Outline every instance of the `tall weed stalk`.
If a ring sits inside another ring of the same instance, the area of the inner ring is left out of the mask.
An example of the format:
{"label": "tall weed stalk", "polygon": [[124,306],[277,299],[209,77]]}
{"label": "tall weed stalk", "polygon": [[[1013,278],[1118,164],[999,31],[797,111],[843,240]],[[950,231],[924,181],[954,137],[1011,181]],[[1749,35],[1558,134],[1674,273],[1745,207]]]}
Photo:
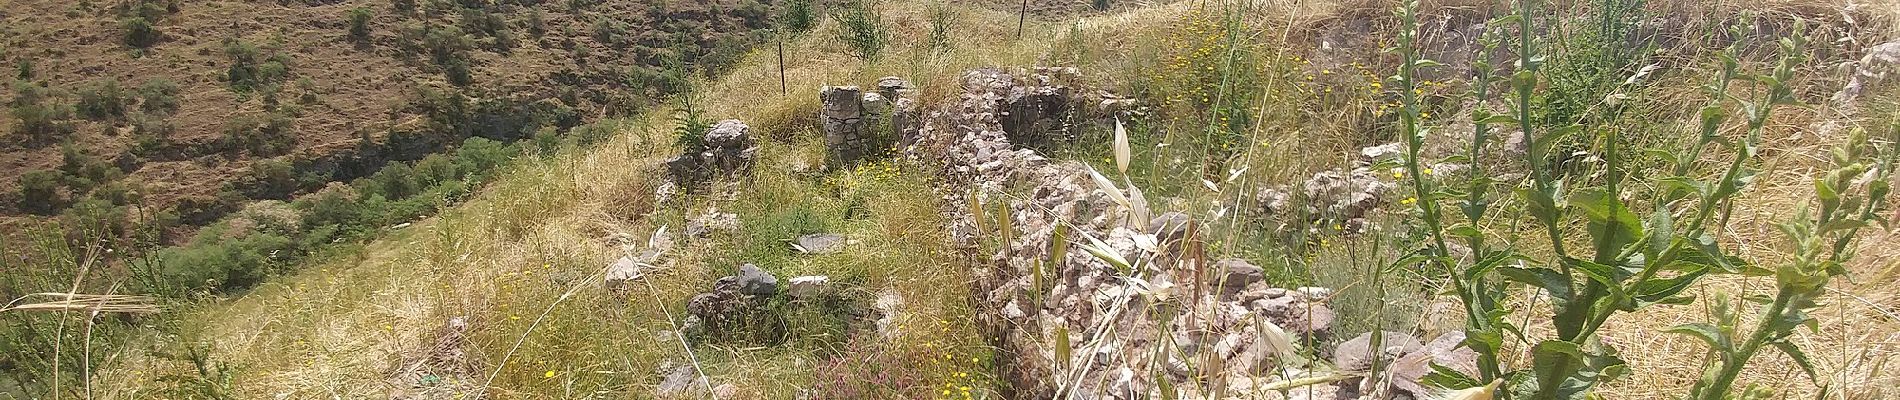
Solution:
{"label": "tall weed stalk", "polygon": [[[1497,398],[1546,399],[1590,399],[1596,385],[1624,374],[1628,368],[1612,347],[1598,339],[1598,332],[1613,316],[1658,304],[1686,304],[1694,300],[1683,292],[1711,273],[1776,277],[1777,295],[1763,306],[1761,322],[1747,332],[1737,329],[1733,313],[1720,315],[1718,324],[1693,324],[1669,329],[1707,341],[1717,356],[1688,397],[1699,400],[1726,399],[1743,366],[1764,346],[1783,350],[1812,374],[1805,357],[1789,339],[1794,328],[1813,321],[1806,313],[1831,276],[1841,274],[1858,229],[1881,222],[1894,156],[1879,159],[1860,133],[1834,154],[1835,168],[1815,184],[1820,210],[1807,210],[1781,227],[1796,245],[1794,262],[1769,269],[1731,255],[1710,231],[1711,225],[1725,220],[1735,198],[1753,181],[1758,144],[1773,109],[1799,104],[1788,84],[1803,55],[1802,25],[1780,43],[1782,58],[1770,74],[1742,74],[1733,47],[1722,53],[1717,78],[1707,87],[1714,102],[1702,110],[1697,142],[1677,156],[1674,172],[1647,183],[1664,190],[1642,215],[1628,199],[1634,193],[1616,127],[1593,127],[1605,170],[1600,178],[1570,180],[1550,165],[1553,146],[1567,136],[1586,131],[1582,125],[1542,128],[1536,123],[1541,55],[1535,41],[1537,7],[1532,0],[1519,0],[1516,13],[1494,22],[1492,26],[1516,25],[1518,63],[1507,83],[1513,94],[1511,115],[1493,114],[1482,107],[1493,79],[1482,56],[1473,90],[1481,105],[1471,113],[1475,127],[1472,146],[1460,159],[1473,167],[1464,187],[1440,187],[1424,173],[1420,158],[1426,135],[1414,80],[1417,70],[1439,65],[1417,56],[1417,1],[1408,1],[1397,12],[1404,25],[1394,50],[1403,58],[1395,79],[1400,91],[1400,129],[1407,147],[1403,170],[1418,198],[1418,214],[1430,244],[1400,264],[1427,263],[1446,276],[1467,313],[1465,344],[1479,354],[1477,378],[1448,368],[1436,367],[1430,381],[1450,389],[1486,387],[1492,382],[1503,382]],[[1487,130],[1491,124],[1516,124],[1529,146],[1523,157],[1531,182],[1517,194],[1548,240],[1548,254],[1518,253],[1519,243],[1492,248],[1482,227],[1493,183],[1480,171]],[[1514,312],[1498,302],[1516,284],[1536,288],[1551,302],[1553,335],[1538,338],[1505,318]],[[1504,364],[1499,358],[1507,337],[1529,347],[1528,369]],[[1710,149],[1724,149],[1730,159],[1719,173],[1707,177],[1693,165]],[[1747,129],[1742,138],[1720,136],[1731,107],[1740,109]],[[1446,237],[1461,238],[1474,252],[1469,262],[1452,257]],[[1465,221],[1448,224],[1439,202],[1456,200]],[[1587,240],[1565,242],[1572,221],[1582,221]],[[1752,84],[1752,99],[1729,94],[1732,83]],[[1494,35],[1484,42],[1487,54],[1497,41]]]}

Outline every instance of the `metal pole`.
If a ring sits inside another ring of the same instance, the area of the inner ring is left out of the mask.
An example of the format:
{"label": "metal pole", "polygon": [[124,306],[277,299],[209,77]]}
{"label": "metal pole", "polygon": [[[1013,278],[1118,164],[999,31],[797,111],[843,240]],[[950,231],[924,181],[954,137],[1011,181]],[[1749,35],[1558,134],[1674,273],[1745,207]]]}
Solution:
{"label": "metal pole", "polygon": [[1023,0],[1021,4],[1021,9],[1019,13],[1019,23],[1017,35],[1017,39],[1020,40],[1023,35],[1026,18],[1027,9],[1029,2],[1028,0]]}
{"label": "metal pole", "polygon": [[783,39],[783,35],[777,35],[778,68],[781,81],[781,95],[788,93],[786,74],[785,71]]}

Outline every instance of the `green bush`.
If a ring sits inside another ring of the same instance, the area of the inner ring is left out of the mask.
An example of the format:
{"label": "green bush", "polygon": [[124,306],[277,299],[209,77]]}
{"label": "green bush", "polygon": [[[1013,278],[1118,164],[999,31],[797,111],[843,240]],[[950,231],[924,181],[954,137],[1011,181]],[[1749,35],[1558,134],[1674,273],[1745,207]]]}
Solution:
{"label": "green bush", "polygon": [[875,9],[875,5],[863,0],[854,0],[844,5],[833,18],[839,22],[835,36],[837,40],[846,46],[845,53],[861,60],[875,59],[881,52],[890,40],[880,13]]}
{"label": "green bush", "polygon": [[31,60],[24,57],[22,57],[15,60],[15,64],[16,78],[22,80],[32,79],[35,76],[34,65]]}
{"label": "green bush", "polygon": [[149,20],[143,17],[129,17],[121,20],[121,26],[124,31],[123,42],[130,47],[139,48],[148,48],[158,43],[163,36],[152,24]]}
{"label": "green bush", "polygon": [[461,174],[455,160],[449,156],[438,153],[427,156],[416,162],[412,168],[418,185],[424,187],[431,187],[449,181],[461,179]]}
{"label": "green bush", "polygon": [[20,189],[19,205],[22,210],[30,212],[43,214],[50,213],[58,209],[64,201],[62,176],[59,172],[51,170],[36,170],[25,173],[18,178]]}
{"label": "green bush", "polygon": [[808,31],[817,25],[817,18],[811,0],[791,0],[786,3],[783,16],[781,18],[781,26],[787,31],[794,33],[800,33]]}
{"label": "green bush", "polygon": [[19,122],[15,129],[24,135],[31,141],[40,142],[52,141],[63,137],[72,132],[74,128],[70,120],[72,116],[72,107],[59,104],[43,104],[34,104],[18,105],[13,108],[13,115]]}
{"label": "green bush", "polygon": [[265,157],[280,155],[294,149],[296,142],[294,131],[294,119],[284,113],[274,112],[261,115],[242,116],[227,122],[221,144],[225,151],[236,152],[248,152],[256,156]]}
{"label": "green bush", "polygon": [[242,40],[233,38],[225,41],[225,51],[232,64],[227,70],[226,81],[235,91],[246,93],[259,89],[273,88],[289,75],[289,57],[283,54],[274,52],[266,58],[258,48]]}
{"label": "green bush", "polygon": [[115,79],[108,79],[80,89],[77,93],[79,98],[76,107],[79,114],[90,120],[99,121],[114,118],[125,118],[126,105],[130,97]]}
{"label": "green bush", "polygon": [[59,169],[64,175],[65,184],[78,192],[84,192],[89,191],[99,185],[119,179],[122,175],[122,170],[70,142],[62,146],[62,164]]}
{"label": "green bush", "polygon": [[624,23],[620,22],[608,17],[599,17],[592,26],[592,33],[595,41],[610,48],[619,48],[621,45],[621,38],[627,35],[627,29]]}
{"label": "green bush", "polygon": [[233,232],[230,226],[218,225],[201,230],[186,246],[168,248],[160,251],[157,256],[161,261],[160,274],[164,282],[174,291],[180,293],[211,291],[227,292],[248,288],[262,281],[297,250],[293,241],[281,235],[251,232]]}
{"label": "green bush", "polygon": [[109,200],[98,198],[88,198],[77,202],[63,211],[60,216],[62,226],[68,229],[69,237],[85,237],[93,235],[111,238],[123,237],[132,230],[134,225],[125,208],[113,204]]}
{"label": "green bush", "polygon": [[420,189],[413,169],[405,163],[397,162],[387,165],[376,173],[353,184],[360,192],[363,197],[379,195],[389,199],[401,199],[409,197],[417,193]]}
{"label": "green bush", "polygon": [[140,109],[148,113],[159,113],[168,115],[177,111],[180,105],[178,98],[181,89],[170,80],[163,78],[153,78],[148,80],[137,89],[140,100]]}
{"label": "green bush", "polygon": [[455,163],[460,174],[472,181],[479,181],[486,177],[491,175],[499,168],[517,155],[517,149],[497,141],[479,137],[472,137],[465,140],[455,152]]}
{"label": "green bush", "polygon": [[358,7],[351,10],[348,15],[348,27],[349,37],[359,43],[369,43],[371,33],[369,24],[374,15],[372,11],[366,7]]}
{"label": "green bush", "polygon": [[301,226],[310,229],[327,226],[342,228],[357,226],[362,217],[362,211],[354,195],[348,189],[334,188],[321,191],[316,194],[299,199],[294,205],[302,211],[302,217]]}

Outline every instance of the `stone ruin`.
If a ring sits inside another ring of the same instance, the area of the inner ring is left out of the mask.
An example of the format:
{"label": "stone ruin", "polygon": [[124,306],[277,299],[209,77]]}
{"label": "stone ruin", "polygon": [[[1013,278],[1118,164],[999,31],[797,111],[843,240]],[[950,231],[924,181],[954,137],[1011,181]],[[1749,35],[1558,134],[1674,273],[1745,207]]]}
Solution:
{"label": "stone ruin", "polygon": [[[1002,398],[1160,399],[1162,387],[1173,388],[1175,398],[1204,398],[1221,389],[1230,396],[1284,396],[1261,385],[1308,373],[1307,361],[1295,355],[1295,347],[1329,341],[1336,316],[1328,305],[1332,291],[1322,288],[1275,289],[1265,282],[1263,269],[1242,259],[1207,260],[1192,216],[1171,212],[1152,217],[1137,188],[1119,189],[1121,200],[1108,194],[1084,164],[1053,162],[1015,142],[1045,140],[1062,127],[1091,122],[1077,119],[1075,111],[1094,101],[1056,83],[1073,78],[1073,68],[1043,68],[1026,73],[984,68],[962,76],[960,100],[928,115],[912,136],[905,156],[938,172],[946,210],[952,214],[951,238],[979,261],[972,289],[979,325],[1007,360],[1001,375],[1011,383]],[[1369,165],[1309,182],[1309,196],[1323,199],[1315,205],[1358,218],[1392,186],[1377,180]],[[978,242],[999,236],[996,225],[976,222],[996,217],[969,214],[971,209],[992,209],[995,201],[1008,204],[1007,244],[993,253],[980,253]],[[1312,399],[1357,398],[1361,382],[1351,380],[1295,390],[1294,397]],[[1099,239],[1100,250],[1132,261],[1126,272],[1078,248],[1086,236]],[[1458,340],[1444,339],[1452,345],[1430,351],[1403,349],[1389,360],[1454,353]],[[1050,259],[1058,225],[1068,226],[1069,250],[1059,259]],[[1096,111],[1108,116],[1133,102],[1104,94]],[[1286,209],[1289,195],[1266,196],[1264,207]],[[1423,393],[1384,389],[1385,399],[1410,398]],[[1071,343],[1066,360],[1057,358],[1058,343]],[[1023,197],[990,196],[1015,187]],[[1044,118],[1059,109],[1063,119]]]}
{"label": "stone ruin", "polygon": [[828,86],[821,89],[820,98],[822,108],[820,117],[829,159],[833,165],[847,165],[868,157],[886,156],[893,149],[907,144],[907,139],[898,137],[900,132],[913,131],[916,119],[915,88],[909,81],[894,77],[884,77],[877,82],[876,91],[867,93],[856,86]]}
{"label": "stone ruin", "polygon": [[755,160],[755,156],[758,148],[745,123],[735,119],[718,121],[703,137],[700,148],[686,148],[683,154],[669,159],[665,164],[673,183],[690,191],[718,177],[742,174],[749,171]]}

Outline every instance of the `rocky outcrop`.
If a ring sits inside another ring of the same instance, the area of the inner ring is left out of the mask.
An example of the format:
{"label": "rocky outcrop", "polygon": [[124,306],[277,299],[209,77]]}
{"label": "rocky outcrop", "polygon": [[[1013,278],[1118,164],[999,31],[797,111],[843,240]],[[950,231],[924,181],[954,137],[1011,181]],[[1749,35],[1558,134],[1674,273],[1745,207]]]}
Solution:
{"label": "rocky outcrop", "polygon": [[680,187],[690,191],[718,177],[747,173],[754,162],[757,147],[747,125],[738,120],[729,119],[718,122],[703,136],[698,146],[686,149],[684,153],[666,161],[667,169],[673,182]]}

